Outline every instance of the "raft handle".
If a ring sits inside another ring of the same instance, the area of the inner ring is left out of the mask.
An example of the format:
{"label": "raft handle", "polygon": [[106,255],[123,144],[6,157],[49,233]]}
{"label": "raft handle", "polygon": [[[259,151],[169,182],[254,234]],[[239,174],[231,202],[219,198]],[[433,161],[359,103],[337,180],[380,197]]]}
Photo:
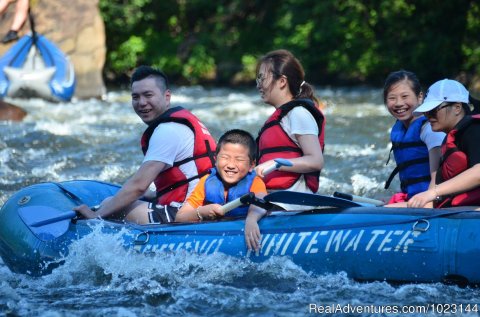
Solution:
{"label": "raft handle", "polygon": [[17,203],[19,205],[24,205],[30,201],[31,197],[27,195],[27,196],[22,197]]}
{"label": "raft handle", "polygon": [[[148,232],[140,232],[135,238],[135,242],[134,240],[135,245],[144,245],[148,243],[149,241],[150,236],[149,236]],[[145,236],[145,239],[139,239],[143,236]]]}
{"label": "raft handle", "polygon": [[[415,222],[412,227],[412,231],[425,232],[429,230],[430,224],[428,220],[424,219],[420,219]],[[422,224],[420,223],[424,223],[426,225],[423,227],[418,225]]]}

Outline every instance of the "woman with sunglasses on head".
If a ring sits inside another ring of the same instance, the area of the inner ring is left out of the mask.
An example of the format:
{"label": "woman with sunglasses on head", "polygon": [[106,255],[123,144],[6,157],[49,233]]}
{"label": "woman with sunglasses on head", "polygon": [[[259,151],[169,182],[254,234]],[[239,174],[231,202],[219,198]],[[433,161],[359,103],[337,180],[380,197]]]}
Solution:
{"label": "woman with sunglasses on head", "polygon": [[[287,190],[314,193],[318,192],[320,172],[324,165],[323,151],[324,145],[324,129],[325,119],[318,106],[318,100],[314,95],[314,88],[305,81],[305,74],[302,66],[292,53],[286,50],[277,50],[268,53],[259,60],[257,67],[257,87],[264,102],[273,106],[276,110],[267,120],[259,133],[257,140],[259,150],[256,171],[259,176],[263,177],[268,191],[281,190]],[[276,158],[283,158],[288,159],[294,164],[290,167],[284,166],[264,177],[263,170],[273,165]]]}
{"label": "woman with sunglasses on head", "polygon": [[473,104],[476,114],[480,106],[480,101],[470,96],[466,88],[460,83],[454,80],[444,79],[435,83],[429,88],[425,101],[416,111],[425,115],[432,126],[432,131],[444,131],[447,135],[442,146],[442,156],[440,166],[437,172],[435,185],[427,190],[412,197],[407,203],[407,207],[423,207],[432,201],[435,208],[458,206],[480,206],[480,143],[480,115],[473,114],[469,104]]}
{"label": "woman with sunglasses on head", "polygon": [[400,180],[401,192],[394,194],[390,200],[389,204],[404,202],[416,194],[424,191],[433,185],[441,154],[440,147],[445,136],[444,132],[433,132],[430,125],[425,117],[421,115],[414,115],[414,111],[423,102],[423,92],[417,76],[412,72],[401,70],[390,73],[385,82],[383,94],[385,104],[389,112],[396,120],[390,134],[393,154],[397,165],[385,184],[385,189],[387,189],[394,177],[398,172]]}

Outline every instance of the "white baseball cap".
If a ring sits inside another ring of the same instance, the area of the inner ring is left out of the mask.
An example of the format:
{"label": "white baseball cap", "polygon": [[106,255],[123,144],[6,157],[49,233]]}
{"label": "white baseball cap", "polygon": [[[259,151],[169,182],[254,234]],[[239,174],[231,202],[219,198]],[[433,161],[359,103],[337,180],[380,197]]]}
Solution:
{"label": "white baseball cap", "polygon": [[438,81],[430,86],[427,92],[423,103],[416,109],[415,108],[414,114],[421,114],[429,111],[435,108],[444,102],[452,102],[469,103],[469,93],[467,89],[459,82],[454,80],[446,79]]}

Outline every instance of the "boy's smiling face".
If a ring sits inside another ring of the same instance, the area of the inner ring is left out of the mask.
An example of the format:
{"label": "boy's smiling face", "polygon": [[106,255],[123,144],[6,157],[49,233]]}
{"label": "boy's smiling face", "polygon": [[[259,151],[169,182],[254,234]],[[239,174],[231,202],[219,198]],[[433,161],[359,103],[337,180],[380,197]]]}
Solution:
{"label": "boy's smiling face", "polygon": [[215,165],[218,173],[221,178],[226,185],[234,185],[246,176],[248,172],[252,171],[254,167],[254,163],[250,161],[248,147],[241,144],[231,143],[222,144],[217,156]]}

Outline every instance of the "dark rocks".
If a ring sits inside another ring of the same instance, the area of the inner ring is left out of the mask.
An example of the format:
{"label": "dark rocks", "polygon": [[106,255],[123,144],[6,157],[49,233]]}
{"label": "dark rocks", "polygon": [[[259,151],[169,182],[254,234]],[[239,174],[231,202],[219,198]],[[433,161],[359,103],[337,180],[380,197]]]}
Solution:
{"label": "dark rocks", "polygon": [[27,112],[21,108],[17,106],[10,104],[0,100],[0,120],[18,121],[22,121],[23,119],[27,114]]}

